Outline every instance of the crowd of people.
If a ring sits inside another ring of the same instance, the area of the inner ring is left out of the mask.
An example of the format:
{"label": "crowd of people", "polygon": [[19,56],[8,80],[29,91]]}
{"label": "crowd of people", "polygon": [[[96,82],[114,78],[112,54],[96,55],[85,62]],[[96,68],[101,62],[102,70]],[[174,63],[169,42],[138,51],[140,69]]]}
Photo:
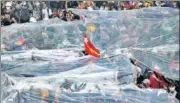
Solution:
{"label": "crowd of people", "polygon": [[56,17],[61,19],[65,21],[69,21],[80,20],[80,17],[72,12],[66,9],[67,2],[63,1],[55,2],[57,1],[9,1],[7,2],[1,2],[1,11],[2,9],[1,16],[1,26],[6,26],[10,25],[14,23],[18,23],[35,22],[41,20],[47,20],[52,18],[56,18]]}
{"label": "crowd of people", "polygon": [[145,7],[166,7],[179,8],[180,2],[176,1],[2,1],[1,4],[1,25],[4,26],[11,25],[12,23],[16,23],[35,22],[41,20],[48,20],[48,19],[57,17],[61,19],[66,21],[70,21],[79,20],[80,18],[79,16],[73,13],[71,12],[73,11],[68,11],[67,8],[87,9],[90,10],[124,10],[137,9]]}

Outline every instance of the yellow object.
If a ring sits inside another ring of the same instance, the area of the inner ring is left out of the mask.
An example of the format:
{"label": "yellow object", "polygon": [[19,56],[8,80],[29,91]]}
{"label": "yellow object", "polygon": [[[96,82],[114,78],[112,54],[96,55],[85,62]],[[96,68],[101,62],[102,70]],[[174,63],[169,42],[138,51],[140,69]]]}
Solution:
{"label": "yellow object", "polygon": [[91,27],[90,25],[88,29],[92,32],[94,32],[96,30],[95,26],[91,25]]}

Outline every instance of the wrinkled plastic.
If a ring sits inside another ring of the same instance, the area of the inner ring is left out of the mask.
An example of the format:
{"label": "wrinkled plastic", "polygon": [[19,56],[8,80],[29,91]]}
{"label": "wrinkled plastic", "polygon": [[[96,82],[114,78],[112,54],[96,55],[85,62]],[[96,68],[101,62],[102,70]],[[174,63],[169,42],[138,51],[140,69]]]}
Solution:
{"label": "wrinkled plastic", "polygon": [[[159,71],[166,77],[179,80],[179,57],[178,59],[179,51],[179,34],[179,12],[177,9],[167,8],[146,8],[146,9],[119,11],[95,11],[79,10],[73,9],[72,11],[81,16],[86,16],[86,22],[82,21],[65,22],[56,18],[51,20],[32,23],[20,24],[16,24],[6,27],[2,27],[2,43],[7,47],[6,51],[2,53],[1,58],[2,81],[1,83],[3,87],[2,95],[3,103],[82,103],[119,103],[123,102],[132,103],[178,103],[178,101],[175,97],[175,94],[171,94],[161,89],[141,89],[134,85],[135,79],[134,66],[130,63],[129,58],[134,58],[140,60],[145,66]],[[90,56],[86,56],[82,53],[83,47],[83,33],[87,33],[93,43],[101,51],[101,58],[95,58]],[[23,41],[18,41],[20,37],[26,41],[22,44]]]}
{"label": "wrinkled plastic", "polygon": [[[132,55],[132,58],[135,58],[146,64],[147,67],[154,69],[157,67],[159,68],[158,70],[166,76],[174,79],[179,80],[179,61],[178,57],[179,53],[179,17],[178,10],[176,9],[164,8],[166,9],[160,9],[161,12],[153,12],[155,10],[151,9],[143,9],[144,12],[137,12],[135,17],[134,15],[128,14],[126,14],[130,16],[127,17],[123,15],[119,17],[123,17],[121,18],[117,18],[95,19],[87,22],[88,27],[89,26],[94,26],[95,30],[94,32],[90,32],[90,35],[91,39],[96,46],[96,47],[100,49],[101,53],[101,55],[109,55],[111,56],[117,54],[122,54],[122,52],[127,52]],[[124,48],[128,49],[126,51],[120,49],[126,49]],[[98,12],[96,11],[88,11],[91,12]],[[159,52],[154,52],[154,51],[158,51]],[[118,12],[121,13],[121,11]],[[164,46],[164,48],[161,47]],[[172,48],[171,50],[169,49]],[[158,7],[157,10],[158,11]]]}
{"label": "wrinkled plastic", "polygon": [[178,13],[178,9],[177,9],[166,7],[160,8],[162,7],[153,7],[149,8],[146,8],[130,10],[116,11],[110,11],[100,10],[96,10],[90,11],[82,9],[69,9],[72,11],[77,14],[81,16],[84,16],[88,18],[89,19],[107,18],[115,18],[130,17],[130,18],[135,17],[147,20],[148,19],[156,20],[160,20],[165,18],[172,17],[175,15],[176,15],[180,14]]}
{"label": "wrinkled plastic", "polygon": [[[171,96],[170,96],[163,90],[151,90],[149,89],[145,90],[141,90],[138,88],[132,85],[127,85],[121,88],[117,86],[108,85],[102,86],[100,84],[96,85],[80,82],[82,83],[71,83],[70,86],[76,88],[72,90],[76,90],[80,92],[73,92],[65,91],[61,89],[57,88],[53,88],[46,84],[41,83],[41,85],[38,85],[34,83],[22,84],[18,84],[21,88],[25,87],[22,91],[18,92],[17,91],[15,96],[13,96],[17,99],[7,99],[8,102],[15,103],[31,103],[31,102],[36,103],[40,103],[44,102],[47,103],[55,102],[60,103],[60,102],[67,103],[89,103],[87,102],[95,103],[99,103],[97,102],[104,103],[120,103],[125,101],[128,103],[142,103],[146,102],[155,103],[153,102],[162,103],[168,103],[172,102],[177,103],[179,102]],[[109,86],[113,87],[110,91],[112,91],[114,86],[115,89],[116,87],[116,92],[110,93],[106,92],[108,87]],[[82,87],[85,91],[81,91]],[[17,97],[20,95],[20,98]]]}
{"label": "wrinkled plastic", "polygon": [[[46,23],[38,22],[34,23],[18,24],[12,25],[9,27],[3,27],[1,33],[2,31],[3,36],[2,37],[2,44],[4,44],[7,48],[8,51],[12,51],[27,50],[35,48],[40,49],[54,49],[72,47],[78,47],[80,43],[82,45],[83,35],[86,29],[81,23],[72,23],[62,22],[62,24],[60,19],[56,20],[56,19],[54,20],[58,22],[55,24],[53,24],[54,22],[51,23],[47,21],[44,22]],[[25,41],[24,45],[20,45],[18,44],[18,40],[19,38],[23,38]]]}

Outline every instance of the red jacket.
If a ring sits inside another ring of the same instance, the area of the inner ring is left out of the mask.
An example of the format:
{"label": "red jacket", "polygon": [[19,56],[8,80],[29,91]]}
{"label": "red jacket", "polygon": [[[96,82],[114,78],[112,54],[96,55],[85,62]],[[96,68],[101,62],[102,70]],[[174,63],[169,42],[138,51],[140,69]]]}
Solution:
{"label": "red jacket", "polygon": [[152,74],[150,77],[150,87],[153,88],[157,88],[155,89],[160,88],[160,82],[156,80],[154,76]]}

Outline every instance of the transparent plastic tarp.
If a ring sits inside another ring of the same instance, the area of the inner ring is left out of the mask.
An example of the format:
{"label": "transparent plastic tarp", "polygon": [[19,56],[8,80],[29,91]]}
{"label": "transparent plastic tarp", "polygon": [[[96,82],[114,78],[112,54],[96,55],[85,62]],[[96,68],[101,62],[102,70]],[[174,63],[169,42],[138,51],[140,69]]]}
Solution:
{"label": "transparent plastic tarp", "polygon": [[[134,67],[129,61],[129,57],[137,59],[151,69],[158,69],[166,77],[179,80],[179,61],[178,57],[179,53],[179,12],[177,9],[167,8],[145,8],[147,9],[142,9],[122,11],[92,11],[72,9],[72,11],[82,16],[86,16],[86,22],[81,21],[65,22],[56,18],[51,20],[32,23],[20,24],[16,24],[6,27],[2,27],[2,43],[7,49],[2,53],[1,58],[2,82],[3,88],[2,95],[3,103],[125,103],[177,103],[179,101],[172,95],[161,89],[141,89],[134,85],[135,78]],[[82,53],[84,40],[83,39],[83,33],[87,33],[93,44],[101,51],[101,58],[95,58],[91,56],[86,56]]]}
{"label": "transparent plastic tarp", "polygon": [[[119,103],[123,102],[132,103],[142,103],[146,102],[153,103],[168,103],[172,102],[177,103],[179,102],[172,97],[168,95],[165,91],[161,90],[141,90],[133,85],[129,85],[122,87],[121,88],[117,86],[108,85],[102,86],[100,84],[96,85],[80,82],[82,83],[77,84],[73,83],[70,84],[71,87],[75,87],[76,88],[71,90],[82,91],[80,92],[69,92],[59,88],[54,88],[46,84],[41,83],[41,85],[38,85],[34,83],[28,83],[18,84],[24,89],[19,92],[16,92],[15,99],[10,98],[6,100],[8,101],[6,102],[17,103],[42,103],[40,102],[47,103],[54,103],[52,102],[61,103],[110,103]],[[110,93],[106,92],[108,87],[108,86],[112,86],[111,92],[114,86],[115,88],[116,92]],[[87,89],[85,88],[89,88],[89,89]],[[93,89],[89,90],[91,88]]]}
{"label": "transparent plastic tarp", "polygon": [[[66,97],[60,101],[64,101],[70,102],[79,101],[81,95],[88,94],[88,89],[92,89],[92,92],[97,92],[91,94],[98,95],[103,95],[97,91],[96,87],[98,88],[97,84],[101,85],[105,93],[111,93],[116,92],[117,88],[112,89],[108,89],[107,90],[108,86],[117,87],[121,85],[129,84],[133,82],[133,73],[131,65],[127,57],[122,56],[118,56],[110,58],[103,59],[99,59],[89,56],[77,57],[76,58],[77,54],[73,54],[67,53],[72,57],[68,59],[68,54],[63,60],[58,59],[65,55],[61,55],[64,51],[58,51],[60,52],[54,51],[46,51],[52,53],[48,55],[45,55],[44,51],[33,51],[25,53],[15,53],[6,55],[5,53],[2,57],[2,71],[7,73],[7,74],[15,79],[13,80],[19,82],[14,85],[13,89],[21,89],[17,91],[17,98],[24,101],[24,99],[32,103],[32,100],[27,97],[26,98],[26,94],[33,92],[25,89],[30,87],[31,83],[36,83],[36,85],[41,82],[44,83],[45,88],[47,86],[52,88],[55,87],[61,87],[58,89],[64,89],[67,91],[72,89],[73,90],[72,94],[67,92],[67,97]],[[47,100],[54,101],[53,99],[55,94],[53,90],[47,90],[53,95],[47,98]],[[39,98],[38,95],[34,95],[39,92],[35,89],[35,94],[29,97],[36,99]],[[52,55],[58,55],[58,57],[44,59],[44,56],[49,57]],[[75,101],[74,95],[78,93],[77,99]],[[40,91],[43,90],[44,87],[39,87]],[[19,98],[19,92],[23,93]],[[97,100],[95,99],[92,98],[92,102]],[[82,102],[86,100],[85,97]],[[42,53],[39,56],[38,53]],[[24,85],[26,87],[20,87]],[[4,100],[10,100],[5,98]],[[35,103],[38,103],[37,99],[36,102]],[[74,51],[69,51],[72,52]],[[32,58],[33,55],[33,60]]]}
{"label": "transparent plastic tarp", "polygon": [[134,57],[142,62],[148,67],[161,72],[161,73],[167,77],[172,78],[175,80],[179,80],[179,46],[178,44],[174,45],[170,44],[172,45],[164,45],[164,47],[156,47],[144,50],[142,49],[134,49],[130,50]]}
{"label": "transparent plastic tarp", "polygon": [[[164,75],[168,77],[179,79],[179,61],[178,57],[179,53],[179,14],[174,13],[174,17],[169,17],[159,20],[158,21],[151,18],[146,18],[146,20],[141,18],[128,18],[124,17],[117,19],[108,18],[104,19],[98,19],[91,21],[87,22],[87,26],[93,26],[95,29],[95,31],[89,33],[92,41],[101,51],[101,55],[111,55],[120,54],[124,51],[120,49],[123,48],[129,49],[128,50],[124,52],[128,52],[132,54],[134,58],[141,60],[144,63],[149,67],[153,69],[157,66]],[[158,52],[152,53],[154,49],[154,51],[160,51]],[[165,54],[162,54],[164,49]],[[164,47],[162,51],[162,46],[164,46]],[[149,59],[152,58],[154,59]]]}
{"label": "transparent plastic tarp", "polygon": [[69,9],[71,10],[77,14],[81,16],[85,16],[90,19],[94,19],[103,17],[108,18],[114,18],[131,17],[131,18],[134,17],[146,19],[147,18],[153,19],[157,19],[159,20],[164,18],[171,17],[175,15],[179,15],[178,10],[178,9],[171,8],[165,7],[163,8],[159,7],[161,8],[156,7],[152,7],[150,8],[146,8],[130,10],[116,11],[110,11],[100,10],[96,10],[90,11],[82,9]]}
{"label": "transparent plastic tarp", "polygon": [[[5,45],[7,50],[9,51],[20,50],[27,50],[35,48],[40,49],[54,49],[72,47],[79,47],[79,45],[83,43],[83,35],[86,30],[86,28],[80,23],[58,22],[55,24],[46,23],[49,21],[45,21],[45,23],[36,22],[38,23],[17,24],[16,26],[16,24],[9,27],[3,27],[1,32],[2,34],[2,44],[4,44]],[[23,42],[23,45],[20,43]]]}
{"label": "transparent plastic tarp", "polygon": [[87,25],[91,25],[95,27],[95,31],[90,33],[92,40],[98,48],[102,49],[103,50],[106,48],[113,48],[115,49],[120,48],[137,47],[142,48],[153,47],[161,45],[170,44],[178,44],[179,36],[179,17],[180,16],[176,15],[174,17],[166,18],[168,19],[163,19],[160,21],[146,21],[136,18],[129,18],[111,19],[92,21],[88,22]]}

